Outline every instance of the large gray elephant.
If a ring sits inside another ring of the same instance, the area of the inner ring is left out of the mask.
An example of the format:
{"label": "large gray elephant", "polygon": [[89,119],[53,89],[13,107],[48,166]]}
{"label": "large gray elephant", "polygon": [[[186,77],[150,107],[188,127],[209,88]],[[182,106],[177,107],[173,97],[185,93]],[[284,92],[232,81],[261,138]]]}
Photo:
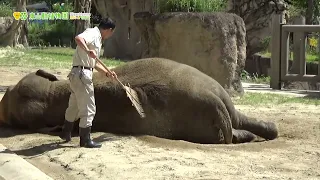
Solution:
{"label": "large gray elephant", "polygon": [[[131,87],[137,91],[147,117],[141,118],[133,106],[119,83],[115,80],[95,72],[93,79],[97,109],[97,113],[93,122],[92,130],[118,134],[137,135],[149,135],[176,140],[183,140],[196,143],[211,144],[222,144],[239,143],[252,141],[258,136],[270,141],[278,137],[278,131],[274,123],[261,121],[248,117],[236,110],[230,97],[220,84],[209,76],[190,66],[166,59],[158,58],[149,58],[132,61],[112,69],[117,73],[119,80],[125,83],[130,83]],[[0,104],[0,122],[10,126],[33,130],[63,125],[65,111],[67,107],[70,93],[69,85],[67,80],[59,80],[53,75],[41,70],[25,76],[14,86],[8,88]]]}

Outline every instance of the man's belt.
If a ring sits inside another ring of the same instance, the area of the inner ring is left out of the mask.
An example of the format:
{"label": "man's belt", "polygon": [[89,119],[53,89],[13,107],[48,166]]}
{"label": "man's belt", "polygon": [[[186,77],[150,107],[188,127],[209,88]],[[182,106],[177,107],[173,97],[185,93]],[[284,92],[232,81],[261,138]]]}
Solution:
{"label": "man's belt", "polygon": [[93,71],[93,68],[82,66],[73,66],[73,68],[77,68],[86,69]]}

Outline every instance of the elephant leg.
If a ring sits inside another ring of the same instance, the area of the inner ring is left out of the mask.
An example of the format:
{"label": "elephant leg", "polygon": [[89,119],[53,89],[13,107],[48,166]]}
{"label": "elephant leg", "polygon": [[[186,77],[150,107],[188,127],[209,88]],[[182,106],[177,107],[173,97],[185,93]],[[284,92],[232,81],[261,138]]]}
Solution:
{"label": "elephant leg", "polygon": [[238,117],[239,124],[238,127],[234,127],[235,129],[242,130],[250,131],[250,132],[267,140],[272,140],[278,137],[278,130],[274,122],[259,121],[256,119],[251,117],[247,117],[247,116],[243,114],[238,111],[237,113]]}

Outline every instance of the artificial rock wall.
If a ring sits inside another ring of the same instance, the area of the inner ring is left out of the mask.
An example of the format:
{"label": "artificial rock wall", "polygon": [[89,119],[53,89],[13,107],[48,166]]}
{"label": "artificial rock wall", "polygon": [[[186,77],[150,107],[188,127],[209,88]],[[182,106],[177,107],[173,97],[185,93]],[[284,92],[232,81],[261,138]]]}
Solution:
{"label": "artificial rock wall", "polygon": [[151,12],[155,12],[156,6],[153,0],[93,0],[96,6],[99,13],[104,17],[109,16],[116,21],[116,30],[113,36],[109,39],[105,41],[104,48],[104,57],[124,59],[137,59],[141,57],[142,51],[143,42],[141,42],[141,34],[138,30],[133,18],[133,15],[138,12],[145,11]]}

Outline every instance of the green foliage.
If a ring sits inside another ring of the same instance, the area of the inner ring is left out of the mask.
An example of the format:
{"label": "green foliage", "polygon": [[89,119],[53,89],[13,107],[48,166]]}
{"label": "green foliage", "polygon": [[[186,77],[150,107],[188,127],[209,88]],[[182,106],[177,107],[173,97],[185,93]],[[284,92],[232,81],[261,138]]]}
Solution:
{"label": "green foliage", "polygon": [[226,4],[227,0],[157,0],[158,2],[158,10],[160,13],[167,12],[212,12],[219,11],[223,10],[226,6]]}
{"label": "green foliage", "polygon": [[291,0],[289,1],[293,4],[292,5],[298,8],[306,9],[307,7],[307,0]]}
{"label": "green foliage", "polygon": [[267,51],[271,40],[271,36],[268,36],[264,38],[261,43],[263,47],[263,50],[266,51]]}
{"label": "green foliage", "polygon": [[0,2],[0,17],[14,16],[13,15],[13,8],[11,4],[12,3],[6,2]]}
{"label": "green foliage", "polygon": [[[74,33],[74,25],[72,21],[60,20],[45,20],[47,21],[43,21],[43,23],[31,22],[28,27],[29,32],[28,39],[30,45],[35,46],[40,45],[38,44],[45,45],[54,45],[59,46],[59,45],[63,46],[64,45],[68,46],[70,45],[70,41],[72,41]],[[59,5],[61,4],[56,4],[52,6],[52,11],[55,12],[71,12],[73,11],[73,7],[71,3],[65,3],[64,7]]]}
{"label": "green foliage", "polygon": [[303,13],[304,9],[303,8],[291,5],[288,6],[288,11],[291,17],[298,16],[302,15],[301,14],[302,11]]}
{"label": "green foliage", "polygon": [[[307,62],[316,62],[320,60],[320,55],[318,54],[313,54],[309,52],[308,51],[308,47],[307,45],[306,61]],[[271,52],[265,51],[257,53],[262,56],[270,58],[271,56]],[[293,54],[293,53],[291,50],[289,58],[292,60]]]}
{"label": "green foliage", "polygon": [[72,3],[64,3],[64,4],[62,7],[61,5],[57,3],[58,4],[53,4],[52,7],[54,12],[72,12],[74,9],[72,5]]}
{"label": "green foliage", "polygon": [[318,106],[320,105],[320,103],[319,99],[310,97],[296,97],[288,95],[279,94],[271,93],[264,93],[250,92],[246,92],[243,97],[237,98],[233,98],[233,102],[237,105],[252,105],[256,107],[259,106],[273,105],[288,104],[298,103],[299,104],[306,104]]}
{"label": "green foliage", "polygon": [[244,82],[252,83],[261,84],[269,84],[270,82],[270,76],[266,76],[262,75],[263,76],[258,76],[258,74],[256,73],[252,74],[252,75],[247,72],[248,71],[243,70],[241,74],[241,80]]}
{"label": "green foliage", "polygon": [[[69,69],[72,65],[72,57],[75,50],[71,48],[67,48],[51,47],[52,48],[32,49],[28,48],[26,49],[4,48],[0,48],[0,66],[17,67],[35,68],[54,69],[58,68],[61,69]],[[105,65],[109,67],[115,67],[124,64],[125,62],[119,60],[113,59],[101,58]]]}
{"label": "green foliage", "polygon": [[69,46],[72,38],[74,34],[74,26],[72,22],[70,21],[64,21],[60,20],[62,21],[56,21],[56,23],[53,23],[49,21],[45,21],[41,24],[37,23],[30,23],[28,27],[29,32],[28,37],[29,44],[33,46],[36,46],[40,44],[43,45],[59,45],[63,46],[64,45]]}
{"label": "green foliage", "polygon": [[313,55],[320,55],[318,54],[319,42],[319,33],[315,32],[314,32],[308,35],[308,44],[306,48],[306,51]]}
{"label": "green foliage", "polygon": [[50,26],[49,22],[45,22],[42,24],[34,23],[30,23],[28,26],[28,43],[31,45],[37,45],[42,44],[42,45],[46,44],[42,38],[46,32],[50,31],[52,28],[52,26]]}
{"label": "green foliage", "polygon": [[74,0],[28,0],[27,2],[28,4],[32,4],[46,2],[48,4],[63,3],[69,4],[70,3],[74,2]]}
{"label": "green foliage", "polygon": [[289,11],[292,16],[300,15],[301,14],[305,15],[307,11],[311,10],[313,14],[312,17],[312,21],[315,21],[316,19],[320,14],[319,10],[320,8],[320,1],[318,0],[314,0],[312,8],[310,7],[308,7],[308,0],[287,0],[291,5],[289,7]]}

